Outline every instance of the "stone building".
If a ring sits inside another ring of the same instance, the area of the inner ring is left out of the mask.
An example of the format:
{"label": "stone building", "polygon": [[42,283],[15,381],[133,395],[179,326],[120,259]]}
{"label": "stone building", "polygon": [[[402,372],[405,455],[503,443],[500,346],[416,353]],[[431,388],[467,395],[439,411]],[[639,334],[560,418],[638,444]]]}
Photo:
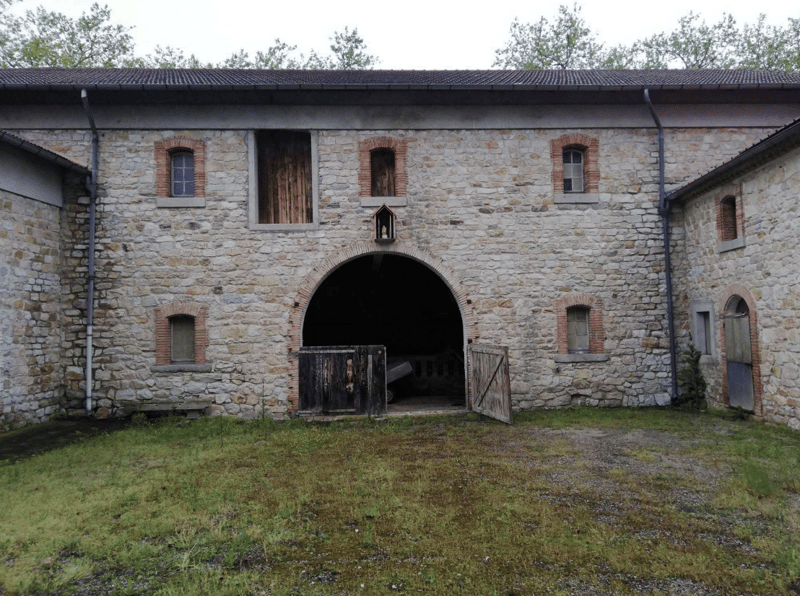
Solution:
{"label": "stone building", "polygon": [[690,329],[692,341],[701,353],[701,366],[709,387],[709,397],[720,406],[737,406],[764,418],[800,430],[800,274],[798,229],[795,221],[800,193],[800,121],[795,121],[708,173],[671,193],[668,198],[673,204],[673,233],[681,239],[676,248],[675,288],[682,335]]}
{"label": "stone building", "polygon": [[[32,235],[35,245],[52,233],[58,240],[56,289],[47,302],[61,339],[47,355],[3,348],[3,424],[47,419],[53,407],[105,416],[194,400],[214,415],[285,417],[301,410],[298,353],[311,346],[382,344],[389,357],[411,363],[412,373],[395,385],[398,401],[410,396],[469,404],[465,357],[469,345],[493,344],[508,348],[511,402],[515,410],[572,405],[625,406],[667,404],[675,393],[671,340],[679,352],[689,339],[688,306],[710,301],[716,286],[695,286],[694,209],[712,199],[670,195],[676,208],[670,227],[658,187],[681,188],[797,117],[800,76],[736,71],[399,71],[21,70],[0,71],[0,128],[63,159],[92,167],[92,132],[80,96],[84,89],[98,130],[96,249],[93,299],[87,302],[89,257],[88,192],[79,193],[74,172],[64,176],[64,207]],[[4,195],[5,231],[25,229],[25,210],[40,208],[36,201],[12,189]],[[38,407],[30,385],[20,385],[18,369],[35,376],[51,365],[54,385],[48,407]],[[663,228],[671,227],[676,331],[670,334]],[[1,320],[37,317],[34,301],[3,295]],[[764,387],[754,413],[788,423],[789,397],[773,412]],[[5,233],[0,241],[9,272],[19,238]],[[708,271],[746,264],[731,261],[732,253],[716,253]],[[758,257],[747,230],[746,267],[758,267]],[[724,378],[713,381],[714,400],[726,404]],[[94,305],[92,341],[86,341],[87,303]],[[664,144],[661,178],[658,123],[663,126]],[[4,343],[17,341],[16,329],[3,328]],[[86,399],[86,375],[91,374],[91,400]],[[17,275],[36,268],[13,265]],[[86,345],[94,346],[87,368]]]}

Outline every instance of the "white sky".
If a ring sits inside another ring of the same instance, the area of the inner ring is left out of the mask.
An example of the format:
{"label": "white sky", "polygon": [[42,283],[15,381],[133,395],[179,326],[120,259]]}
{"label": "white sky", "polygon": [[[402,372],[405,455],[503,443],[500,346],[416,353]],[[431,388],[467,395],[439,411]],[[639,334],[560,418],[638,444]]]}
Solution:
{"label": "white sky", "polygon": [[[509,39],[509,27],[514,18],[533,23],[543,16],[554,21],[559,3],[570,4],[568,0],[545,2],[510,0],[492,0],[488,2],[442,2],[438,0],[405,0],[401,2],[379,2],[372,0],[97,0],[110,6],[114,23],[132,26],[138,56],[152,52],[156,45],[179,47],[188,55],[193,53],[202,61],[219,62],[241,47],[251,54],[271,46],[277,36],[306,54],[313,48],[320,54],[328,54],[330,36],[347,26],[358,29],[370,53],[381,57],[380,69],[485,69],[491,67],[495,51]],[[800,18],[800,7],[791,1],[765,4],[742,0],[677,0],[646,2],[639,0],[583,0],[580,4],[586,21],[606,45],[626,43],[675,27],[678,18],[693,10],[700,12],[708,24],[718,22],[723,12],[733,14],[739,24],[756,21],[759,12],[767,12],[767,23],[785,26],[788,17]],[[34,8],[39,5],[75,17],[88,10],[94,0],[23,0],[14,11]]]}

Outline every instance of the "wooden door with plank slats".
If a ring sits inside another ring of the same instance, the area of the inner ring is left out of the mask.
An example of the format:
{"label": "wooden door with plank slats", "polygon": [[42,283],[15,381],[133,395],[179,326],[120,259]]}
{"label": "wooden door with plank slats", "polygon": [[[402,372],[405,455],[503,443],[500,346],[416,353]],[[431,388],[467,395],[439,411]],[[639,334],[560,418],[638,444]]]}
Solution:
{"label": "wooden door with plank slats", "polygon": [[491,417],[511,425],[512,421],[508,351],[507,347],[470,344],[468,348],[470,409],[483,415]]}
{"label": "wooden door with plank slats", "polygon": [[307,412],[331,414],[367,414],[376,415],[386,413],[386,351],[384,346],[327,346],[302,348],[298,355],[299,361],[300,409]]}

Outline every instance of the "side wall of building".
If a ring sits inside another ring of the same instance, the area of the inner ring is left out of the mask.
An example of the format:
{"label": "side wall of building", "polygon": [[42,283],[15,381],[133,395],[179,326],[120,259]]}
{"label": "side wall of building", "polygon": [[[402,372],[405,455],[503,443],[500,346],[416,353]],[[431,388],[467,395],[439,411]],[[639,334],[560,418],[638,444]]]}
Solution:
{"label": "side wall of building", "polygon": [[60,325],[61,299],[61,208],[5,191],[0,190],[0,211],[2,218],[0,225],[0,384],[0,428],[42,421],[63,407],[65,369],[62,357],[62,333]]}
{"label": "side wall of building", "polygon": [[[302,328],[303,283],[319,276],[318,268],[359,247],[417,255],[424,262],[439,262],[453,275],[474,315],[477,341],[509,346],[514,408],[523,409],[581,404],[622,406],[666,403],[670,386],[660,222],[657,212],[657,171],[655,130],[643,128],[493,130],[317,130],[318,225],[302,231],[270,231],[252,228],[248,213],[254,145],[252,130],[106,130],[101,137],[95,334],[96,398],[103,414],[124,413],[130,401],[161,401],[195,396],[213,399],[213,413],[253,417],[262,414],[281,417],[297,408],[292,341]],[[372,206],[361,197],[359,146],[373,138],[393,139],[406,148],[406,204],[392,207],[397,216],[397,242],[389,247],[373,243]],[[764,129],[670,129],[668,181],[673,186],[709,169],[766,134]],[[204,143],[204,207],[160,208],[156,190],[156,147],[175,137]],[[180,371],[156,367],[157,309],[202,313],[207,339],[203,366]],[[597,191],[587,203],[560,196],[553,182],[552,146],[565,137],[597,141]],[[602,352],[585,356],[559,353],[558,319],[569,305],[591,306],[601,318]],[[70,130],[28,130],[15,133],[45,147],[55,145],[78,161],[87,161],[88,143]],[[80,329],[83,309],[66,310],[64,325],[71,352],[65,366],[76,366],[81,358]],[[79,270],[85,262],[85,246],[78,240],[73,252]],[[82,287],[79,274],[70,272],[70,292]],[[78,212],[73,232],[86,228]],[[66,392],[77,400],[79,381]],[[80,293],[67,299],[79,305]]]}
{"label": "side wall of building", "polygon": [[[752,172],[690,200],[675,212],[674,227],[682,236],[675,276],[677,305],[684,348],[688,343],[692,329],[691,317],[698,304],[704,309],[713,307],[712,353],[701,358],[702,369],[709,386],[708,397],[713,404],[728,406],[724,319],[729,302],[733,296],[742,296],[748,302],[752,331],[756,400],[755,415],[800,430],[800,296],[800,265],[797,259],[800,242],[798,238],[796,217],[800,192],[800,149],[796,149]],[[722,241],[719,220],[721,200],[734,196],[739,215],[738,240]]]}

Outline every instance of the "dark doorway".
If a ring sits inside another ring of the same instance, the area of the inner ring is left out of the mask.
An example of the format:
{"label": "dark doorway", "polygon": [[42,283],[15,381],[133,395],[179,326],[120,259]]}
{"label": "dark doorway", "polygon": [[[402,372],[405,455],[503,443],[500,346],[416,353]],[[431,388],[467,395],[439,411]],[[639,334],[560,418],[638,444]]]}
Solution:
{"label": "dark doorway", "polygon": [[391,254],[376,253],[358,258],[343,265],[329,275],[316,291],[309,304],[303,326],[303,346],[382,345],[386,347],[387,371],[402,365],[404,375],[389,384],[390,398],[396,403],[464,405],[465,395],[463,321],[453,293],[437,274],[424,265],[410,258]]}

